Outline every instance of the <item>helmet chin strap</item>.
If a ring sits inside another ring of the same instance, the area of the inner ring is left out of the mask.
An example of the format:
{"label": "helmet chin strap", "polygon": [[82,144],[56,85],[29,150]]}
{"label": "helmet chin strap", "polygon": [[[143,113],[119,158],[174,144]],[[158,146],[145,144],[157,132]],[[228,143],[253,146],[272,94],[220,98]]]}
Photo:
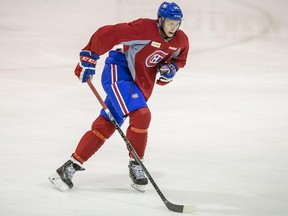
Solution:
{"label": "helmet chin strap", "polygon": [[[175,34],[171,37],[167,36],[163,28],[163,24],[165,20],[165,18],[161,17],[159,17],[157,23],[158,23],[159,31],[161,35],[164,39],[168,41],[172,39],[176,33],[175,31]],[[178,28],[177,31],[179,28],[178,26]]]}
{"label": "helmet chin strap", "polygon": [[168,37],[165,32],[164,33],[163,26],[161,25],[159,25],[159,31],[161,35],[165,40],[169,40],[173,38],[173,35],[172,37]]}

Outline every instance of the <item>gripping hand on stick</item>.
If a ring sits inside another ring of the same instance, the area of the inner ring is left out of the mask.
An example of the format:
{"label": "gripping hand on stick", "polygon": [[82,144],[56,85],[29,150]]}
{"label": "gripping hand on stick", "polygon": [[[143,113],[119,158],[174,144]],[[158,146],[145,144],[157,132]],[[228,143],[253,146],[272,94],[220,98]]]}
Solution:
{"label": "gripping hand on stick", "polygon": [[171,82],[173,79],[177,71],[177,68],[175,64],[171,63],[165,63],[159,67],[160,77],[157,79],[156,83],[159,85],[163,86]]}
{"label": "gripping hand on stick", "polygon": [[75,72],[75,74],[79,79],[82,83],[87,82],[88,79],[92,79],[92,78],[95,73],[95,69],[97,61],[99,58],[99,57],[96,53],[92,54],[90,51],[84,50],[80,52],[80,61],[77,65],[74,72]]}

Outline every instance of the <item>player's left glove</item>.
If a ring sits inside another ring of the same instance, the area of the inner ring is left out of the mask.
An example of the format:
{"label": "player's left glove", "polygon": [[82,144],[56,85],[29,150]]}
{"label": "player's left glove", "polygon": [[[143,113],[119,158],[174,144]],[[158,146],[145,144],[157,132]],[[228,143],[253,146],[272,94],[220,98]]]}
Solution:
{"label": "player's left glove", "polygon": [[84,83],[85,82],[89,79],[93,79],[92,78],[95,73],[95,68],[97,61],[95,61],[99,59],[99,57],[96,53],[92,54],[90,51],[84,50],[80,52],[80,61],[77,65],[74,72],[75,72],[75,74],[80,80],[80,81]]}
{"label": "player's left glove", "polygon": [[171,82],[173,79],[178,69],[176,65],[173,63],[165,63],[159,67],[160,76],[157,80],[156,83],[159,85],[163,86]]}

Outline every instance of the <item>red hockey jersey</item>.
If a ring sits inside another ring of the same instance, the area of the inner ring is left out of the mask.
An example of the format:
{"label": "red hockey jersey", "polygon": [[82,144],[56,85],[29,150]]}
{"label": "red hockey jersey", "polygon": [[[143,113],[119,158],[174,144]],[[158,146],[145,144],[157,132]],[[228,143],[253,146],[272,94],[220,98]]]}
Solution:
{"label": "red hockey jersey", "polygon": [[188,38],[182,30],[178,30],[172,39],[168,41],[161,36],[156,20],[148,19],[139,19],[128,23],[121,23],[114,25],[109,25],[99,28],[92,36],[87,46],[82,49],[88,50],[101,56],[110,50],[115,46],[120,44],[124,45],[124,51],[130,72],[135,82],[141,90],[147,100],[151,95],[155,82],[158,66],[163,63],[168,62],[172,62],[176,64],[179,69],[185,66],[189,48]]}

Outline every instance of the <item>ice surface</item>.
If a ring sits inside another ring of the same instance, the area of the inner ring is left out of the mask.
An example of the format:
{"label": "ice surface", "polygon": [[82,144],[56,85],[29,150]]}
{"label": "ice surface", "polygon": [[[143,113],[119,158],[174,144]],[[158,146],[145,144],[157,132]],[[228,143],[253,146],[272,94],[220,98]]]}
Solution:
{"label": "ice surface", "polygon": [[[178,4],[183,8],[185,19],[182,27],[189,36],[191,47],[187,67],[181,71],[169,86],[157,87],[149,103],[152,114],[152,119],[145,163],[152,176],[170,202],[181,204],[197,204],[196,216],[266,216],[284,216],[288,215],[288,54],[288,19],[287,14],[288,0],[178,0]],[[72,1],[64,0],[0,0],[0,119],[0,162],[0,216],[31,216],[118,215],[157,216],[178,214],[168,211],[150,183],[145,193],[136,192],[129,186],[126,147],[119,135],[115,134],[85,165],[86,171],[75,175],[75,189],[65,194],[54,189],[48,180],[48,176],[67,160],[84,132],[89,129],[91,123],[98,114],[100,107],[89,88],[77,80],[73,73],[80,49],[85,46],[93,32],[102,25],[128,21],[141,17],[154,17],[161,1],[125,0],[100,1],[94,0]],[[97,64],[97,73],[93,82],[103,95],[99,79],[104,57]]]}

